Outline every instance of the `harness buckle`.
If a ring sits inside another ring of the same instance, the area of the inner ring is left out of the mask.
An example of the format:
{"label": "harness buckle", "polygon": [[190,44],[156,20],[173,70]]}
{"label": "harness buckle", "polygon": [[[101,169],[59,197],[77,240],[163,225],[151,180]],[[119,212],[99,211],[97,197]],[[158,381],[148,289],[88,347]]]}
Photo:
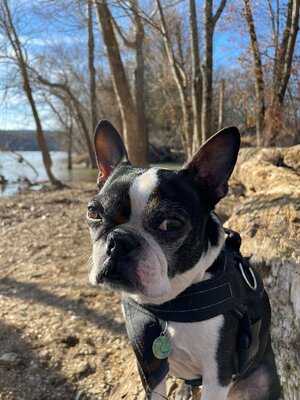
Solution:
{"label": "harness buckle", "polygon": [[239,268],[243,278],[247,285],[251,290],[256,291],[258,285],[257,284],[257,280],[253,271],[251,267],[249,265],[248,269],[251,276],[251,278],[253,282],[251,283],[248,278],[245,272],[243,264],[240,261],[239,264]]}

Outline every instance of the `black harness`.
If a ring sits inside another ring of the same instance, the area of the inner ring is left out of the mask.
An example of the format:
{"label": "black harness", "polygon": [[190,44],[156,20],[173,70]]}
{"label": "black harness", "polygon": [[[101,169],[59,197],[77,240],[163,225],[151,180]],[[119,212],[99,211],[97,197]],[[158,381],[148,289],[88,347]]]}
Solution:
{"label": "black harness", "polygon": [[[221,314],[231,313],[239,320],[239,327],[236,357],[236,376],[242,376],[250,370],[256,359],[259,346],[259,332],[260,334],[262,304],[266,296],[262,280],[257,272],[253,271],[247,259],[242,257],[239,250],[241,242],[239,234],[232,231],[226,230],[227,236],[224,247],[217,259],[208,271],[214,274],[212,278],[198,283],[191,286],[172,300],[160,305],[145,304],[141,305],[130,298],[124,298],[123,304],[126,320],[127,333],[134,350],[137,359],[139,372],[146,393],[150,394],[153,390],[163,379],[167,375],[169,370],[168,359],[158,359],[153,352],[153,343],[165,330],[167,321],[185,322],[195,322],[207,320]],[[192,385],[201,385],[201,379],[186,382]]]}

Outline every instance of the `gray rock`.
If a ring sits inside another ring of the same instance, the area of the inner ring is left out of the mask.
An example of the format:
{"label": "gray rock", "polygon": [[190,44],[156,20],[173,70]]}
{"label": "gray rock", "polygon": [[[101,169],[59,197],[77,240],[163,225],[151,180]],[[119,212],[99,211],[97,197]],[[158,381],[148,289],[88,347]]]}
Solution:
{"label": "gray rock", "polygon": [[21,362],[19,355],[13,352],[9,352],[11,353],[5,353],[0,356],[0,366],[9,367],[14,367],[20,364],[20,360]]}

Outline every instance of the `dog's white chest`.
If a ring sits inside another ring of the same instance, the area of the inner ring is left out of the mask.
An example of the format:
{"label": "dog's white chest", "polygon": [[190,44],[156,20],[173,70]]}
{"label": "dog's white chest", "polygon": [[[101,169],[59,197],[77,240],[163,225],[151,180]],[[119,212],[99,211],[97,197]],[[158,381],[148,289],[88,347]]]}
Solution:
{"label": "dog's white chest", "polygon": [[185,379],[191,379],[198,378],[204,374],[214,375],[217,371],[217,351],[220,335],[220,331],[224,322],[224,317],[221,315],[205,321],[190,323],[169,322],[168,327],[168,332],[172,345],[172,351],[169,357],[170,373],[174,376]]}

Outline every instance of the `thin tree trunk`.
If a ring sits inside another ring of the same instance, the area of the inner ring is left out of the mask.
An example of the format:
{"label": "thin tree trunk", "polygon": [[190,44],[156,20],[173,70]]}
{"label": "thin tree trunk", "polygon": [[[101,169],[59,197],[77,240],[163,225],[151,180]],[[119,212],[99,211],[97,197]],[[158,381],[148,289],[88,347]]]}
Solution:
{"label": "thin tree trunk", "polygon": [[267,118],[266,134],[265,141],[267,145],[276,145],[276,138],[278,134],[284,130],[284,101],[291,73],[292,64],[294,53],[297,36],[299,29],[299,20],[300,0],[289,0],[287,8],[287,14],[285,27],[279,51],[274,61],[274,76],[273,81],[274,81],[270,105],[268,109]]}
{"label": "thin tree trunk", "polygon": [[122,118],[123,124],[123,133],[130,161],[137,166],[144,166],[148,164],[146,148],[143,142],[143,139],[139,133],[135,102],[134,101],[131,93],[129,84],[122,61],[118,44],[114,29],[113,20],[111,13],[105,0],[95,0],[99,24],[102,30],[103,38],[106,48],[112,74],[112,78],[114,89]]}
{"label": "thin tree trunk", "polygon": [[22,47],[16,30],[14,26],[10,10],[8,4],[7,0],[3,0],[3,3],[7,19],[4,23],[6,28],[8,38],[10,43],[14,50],[15,54],[21,74],[23,82],[23,88],[26,96],[30,105],[32,113],[35,123],[36,127],[36,131],[37,141],[42,154],[43,163],[48,177],[51,184],[57,187],[62,187],[63,185],[54,175],[51,170],[52,162],[42,127],[41,121],[38,112],[35,101],[34,99],[27,69],[27,65],[24,57]]}
{"label": "thin tree trunk", "polygon": [[162,7],[160,0],[156,0],[158,10],[160,17],[160,21],[161,29],[163,37],[164,45],[169,63],[171,67],[172,72],[179,94],[180,101],[182,113],[183,124],[183,128],[182,141],[185,153],[188,159],[192,156],[193,152],[193,132],[192,113],[192,109],[189,103],[188,95],[187,90],[187,80],[186,75],[176,60],[168,34],[167,27]]}
{"label": "thin tree trunk", "polygon": [[73,168],[73,162],[72,158],[73,148],[73,129],[72,122],[68,130],[68,170],[72,170]]}
{"label": "thin tree trunk", "polygon": [[79,122],[83,132],[86,144],[88,151],[90,163],[90,167],[94,169],[98,168],[97,167],[96,158],[95,160],[95,155],[91,138],[87,124],[83,115],[80,108],[80,104],[68,87],[66,91],[68,93],[70,97],[74,107]]}
{"label": "thin tree trunk", "polygon": [[291,74],[291,70],[296,41],[299,28],[299,20],[300,0],[293,0],[292,10],[292,14],[288,40],[287,45],[286,55],[283,66],[283,73],[280,90],[279,95],[279,103],[283,104],[289,80]]}
{"label": "thin tree trunk", "polygon": [[142,20],[137,9],[138,5],[135,0],[133,8],[135,23],[135,54],[136,58],[135,81],[135,98],[137,117],[138,127],[140,136],[144,139],[140,141],[143,146],[143,151],[147,156],[147,160],[149,150],[148,146],[149,142],[147,124],[145,108],[145,74],[144,51],[144,40],[145,36],[144,27]]}
{"label": "thin tree trunk", "polygon": [[[40,75],[37,71],[32,69],[35,74],[38,81],[42,84],[62,92],[66,94],[70,100],[75,111],[77,115],[77,120],[78,120],[83,132],[90,161],[90,166],[93,168],[97,168],[97,164],[96,162],[95,155],[91,138],[88,127],[85,120],[83,113],[81,111],[81,105],[76,97],[73,93],[68,85],[64,83],[55,83],[51,82],[47,79]],[[63,100],[63,96],[59,96],[58,92],[55,95]]]}
{"label": "thin tree trunk", "polygon": [[224,103],[225,85],[225,81],[223,78],[220,83],[219,94],[219,101],[218,120],[218,130],[221,130],[224,126]]}
{"label": "thin tree trunk", "polygon": [[68,170],[71,170],[73,166],[72,165],[73,140],[73,124],[71,112],[69,105],[66,105],[66,103],[64,99],[60,97],[56,96],[64,103],[64,108],[62,112],[64,116],[65,117],[63,117],[51,101],[47,96],[44,96],[47,103],[51,109],[54,114],[55,114],[64,130],[67,136],[67,141],[66,139],[67,146],[68,166]]}
{"label": "thin tree trunk", "polygon": [[226,5],[226,0],[221,0],[215,14],[213,14],[213,0],[205,0],[204,11],[204,19],[205,41],[205,52],[204,63],[202,66],[203,86],[202,105],[202,140],[204,141],[213,134],[212,116],[213,110],[213,39],[215,27]]}
{"label": "thin tree trunk", "polygon": [[264,126],[265,116],[265,106],[264,81],[262,65],[261,57],[259,49],[254,21],[251,6],[250,0],[244,0],[245,10],[245,17],[247,24],[250,37],[251,46],[254,66],[255,85],[256,101],[256,130],[257,146],[261,145]]}
{"label": "thin tree trunk", "polygon": [[88,0],[87,5],[87,11],[88,17],[87,21],[88,27],[88,58],[89,78],[90,100],[90,107],[91,121],[90,126],[92,136],[93,135],[98,121],[97,112],[97,107],[96,84],[96,74],[94,62],[94,50],[95,52],[93,25],[93,8],[92,1]]}
{"label": "thin tree trunk", "polygon": [[199,44],[199,37],[197,19],[197,15],[196,4],[195,0],[189,0],[190,34],[191,39],[192,59],[192,98],[193,120],[193,153],[195,153],[200,146],[202,141],[201,113],[202,105],[202,80],[200,63]]}
{"label": "thin tree trunk", "polygon": [[205,0],[204,13],[205,46],[205,52],[204,63],[202,67],[203,77],[203,89],[202,112],[202,141],[204,142],[209,136],[213,134],[212,127],[212,115],[213,93],[213,27],[212,15],[213,9],[213,0]]}

